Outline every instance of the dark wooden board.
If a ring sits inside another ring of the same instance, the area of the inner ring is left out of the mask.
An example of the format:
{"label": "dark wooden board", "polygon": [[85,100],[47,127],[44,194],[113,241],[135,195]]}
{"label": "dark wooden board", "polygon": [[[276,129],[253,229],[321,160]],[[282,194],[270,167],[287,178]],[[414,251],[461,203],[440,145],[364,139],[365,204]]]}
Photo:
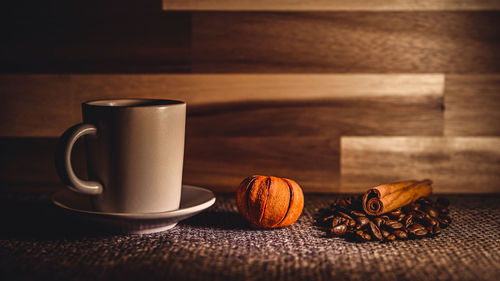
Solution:
{"label": "dark wooden board", "polygon": [[[0,157],[0,186],[6,187],[20,185],[52,185],[61,185],[55,167],[55,151],[57,143],[57,138],[0,138],[0,153],[3,157]],[[86,178],[86,165],[83,141],[80,141],[76,143],[72,153],[72,164],[77,175],[83,178]]]}
{"label": "dark wooden board", "polygon": [[454,136],[500,136],[500,75],[496,74],[490,75],[447,75],[446,80],[445,107],[445,135]]}
{"label": "dark wooden board", "polygon": [[366,97],[288,102],[254,102],[226,103],[218,105],[194,106],[190,107],[188,114],[187,127],[187,136],[289,136],[291,140],[296,136],[323,136],[338,137],[342,135],[393,135],[397,136],[442,135],[443,127],[442,96],[395,96],[370,98]]}
{"label": "dark wooden board", "polygon": [[283,13],[259,12],[192,12],[192,71],[200,73],[210,72],[227,73],[288,73],[292,72],[311,73],[323,72],[392,73],[398,72],[415,73],[443,72],[448,73],[500,72],[500,34],[497,29],[500,24],[500,12],[494,11],[480,12],[321,12],[301,13],[291,12]]}
{"label": "dark wooden board", "polygon": [[412,179],[423,179],[428,178],[434,181],[434,192],[441,193],[500,193],[500,138],[496,137],[341,137],[341,192],[364,192],[369,188],[381,184]]}
{"label": "dark wooden board", "polygon": [[43,73],[130,73],[153,72],[189,72],[190,68],[189,64],[191,21],[190,13],[167,12],[161,11],[161,3],[149,0],[144,1],[114,0],[67,1],[57,0],[48,2],[30,1],[12,1],[4,5],[0,14],[1,18],[0,33],[2,37],[2,43],[0,47],[0,72]]}
{"label": "dark wooden board", "polygon": [[239,183],[246,177],[254,174],[271,175],[290,178],[296,180],[302,187],[305,192],[333,192],[338,190],[339,164],[339,145],[338,138],[312,137],[297,137],[293,138],[285,137],[236,137],[230,138],[224,137],[188,138],[186,144],[184,182],[193,184],[212,187],[219,191],[235,191]]}

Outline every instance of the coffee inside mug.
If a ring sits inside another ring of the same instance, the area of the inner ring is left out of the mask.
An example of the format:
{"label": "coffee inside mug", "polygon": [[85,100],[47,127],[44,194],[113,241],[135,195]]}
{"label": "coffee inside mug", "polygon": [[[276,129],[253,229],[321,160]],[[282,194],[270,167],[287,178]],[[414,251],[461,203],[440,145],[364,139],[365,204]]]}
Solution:
{"label": "coffee inside mug", "polygon": [[98,106],[121,107],[138,107],[155,106],[170,105],[183,104],[186,102],[174,100],[150,99],[114,99],[112,100],[93,100],[84,103],[88,105]]}

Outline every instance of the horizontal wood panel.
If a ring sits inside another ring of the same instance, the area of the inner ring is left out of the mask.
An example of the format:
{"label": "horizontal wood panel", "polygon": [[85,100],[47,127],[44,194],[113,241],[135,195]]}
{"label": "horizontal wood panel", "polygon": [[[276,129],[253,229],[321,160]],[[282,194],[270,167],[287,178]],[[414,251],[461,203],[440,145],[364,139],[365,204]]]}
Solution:
{"label": "horizontal wood panel", "polygon": [[73,124],[81,122],[81,113],[78,112],[79,108],[72,106],[73,95],[71,89],[71,80],[60,76],[40,76],[18,75],[0,75],[0,129],[2,136],[12,136],[35,137],[58,136],[62,134],[64,130]]}
{"label": "horizontal wood panel", "polygon": [[348,12],[285,13],[255,12],[234,12],[228,13],[218,12],[193,12],[192,17],[192,71],[198,73],[216,72],[221,73],[280,73],[287,72],[316,73],[320,72],[355,73],[395,73],[399,72],[418,73],[440,72],[449,73],[500,72],[500,33],[496,30],[500,23],[500,12],[450,12]]}
{"label": "horizontal wood panel", "polygon": [[421,179],[428,178],[434,181],[434,191],[448,193],[500,193],[500,138],[494,137],[341,137],[341,190],[360,192],[379,184],[410,179]]}
{"label": "horizontal wood panel", "polygon": [[[338,190],[339,164],[339,139],[333,139],[317,137],[302,137],[296,138],[292,141],[286,137],[246,137],[240,138],[208,137],[206,138],[188,138],[186,142],[184,168],[184,183],[205,186],[217,191],[235,191],[239,183],[246,177],[253,174],[261,174],[287,177],[297,180],[306,192],[333,192]],[[38,184],[60,186],[61,184],[56,173],[54,161],[54,155],[57,138],[36,138],[32,139],[14,138],[0,138],[0,148],[3,156],[0,160],[0,186],[5,187],[20,185],[29,185]],[[73,164],[79,175],[85,178],[85,159],[82,143],[78,142],[73,154]]]}
{"label": "horizontal wood panel", "polygon": [[287,137],[244,137],[240,138],[211,137],[207,138],[188,138],[186,143],[185,174],[184,182],[198,185],[214,187],[218,191],[235,191],[238,185],[245,177],[254,174],[272,175],[294,179],[300,184],[305,192],[333,192],[338,190],[339,164],[339,144],[338,139],[334,139],[318,137],[297,137],[292,140]]}
{"label": "horizontal wood panel", "polygon": [[[59,181],[56,171],[55,164],[55,151],[57,143],[57,138],[0,138],[0,152],[2,156],[0,159],[0,186],[33,185],[63,185]],[[86,177],[86,166],[83,142],[80,141],[75,144],[72,154],[72,162],[75,173],[81,177]]]}
{"label": "horizontal wood panel", "polygon": [[[270,75],[242,74],[171,75],[167,74],[119,75],[0,75],[0,136],[47,137],[59,136],[66,128],[81,121],[81,102],[91,99],[129,97],[182,99],[188,102],[188,134],[193,136],[200,135],[326,135],[330,136],[342,133],[395,135],[399,134],[422,135],[442,134],[442,99],[444,84],[444,76],[439,74],[419,74],[415,75],[389,74],[380,75],[292,74],[274,74]],[[257,116],[252,116],[252,112],[258,112]]]}
{"label": "horizontal wood panel", "polygon": [[284,102],[254,102],[226,103],[215,106],[211,105],[191,107],[187,122],[187,137],[194,136],[288,136],[292,139],[296,136],[321,136],[338,137],[342,135],[405,135],[409,136],[422,135],[442,135],[443,125],[442,96],[415,95],[404,97],[399,96],[379,97],[365,97],[308,101]]}
{"label": "horizontal wood panel", "polygon": [[191,13],[168,13],[161,10],[160,4],[156,1],[105,0],[101,1],[93,0],[86,1],[80,0],[70,1],[54,0],[49,3],[29,0],[20,2],[14,1],[5,4],[0,12],[0,34],[2,34],[2,43],[0,47],[0,72],[43,73],[130,73],[153,72],[190,72],[190,57]]}
{"label": "horizontal wood panel", "polygon": [[496,74],[492,75],[447,75],[446,80],[445,111],[445,135],[454,136],[500,136],[500,75]]}
{"label": "horizontal wood panel", "polygon": [[163,9],[169,11],[169,10],[216,11],[404,11],[427,10],[496,10],[500,9],[500,2],[496,0],[438,0],[411,1],[403,0],[310,0],[306,1],[286,0],[240,0],[236,1],[232,0],[163,0]]}

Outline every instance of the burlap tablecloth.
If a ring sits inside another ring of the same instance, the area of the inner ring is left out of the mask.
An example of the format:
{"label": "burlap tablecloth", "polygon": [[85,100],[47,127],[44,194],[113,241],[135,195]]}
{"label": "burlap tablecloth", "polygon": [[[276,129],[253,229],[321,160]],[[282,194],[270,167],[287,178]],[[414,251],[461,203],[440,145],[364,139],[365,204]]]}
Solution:
{"label": "burlap tablecloth", "polygon": [[273,230],[251,230],[237,212],[233,195],[218,195],[216,204],[206,211],[181,223],[173,229],[162,233],[147,235],[116,235],[96,232],[76,220],[72,216],[64,215],[49,203],[49,194],[9,194],[1,196],[2,229],[0,240],[0,276],[2,280],[500,280],[500,195],[450,195],[452,224],[437,237],[389,243],[351,243],[339,238],[330,238],[314,224],[313,216],[318,208],[329,206],[335,195],[306,195],[305,208],[299,220],[288,228]]}

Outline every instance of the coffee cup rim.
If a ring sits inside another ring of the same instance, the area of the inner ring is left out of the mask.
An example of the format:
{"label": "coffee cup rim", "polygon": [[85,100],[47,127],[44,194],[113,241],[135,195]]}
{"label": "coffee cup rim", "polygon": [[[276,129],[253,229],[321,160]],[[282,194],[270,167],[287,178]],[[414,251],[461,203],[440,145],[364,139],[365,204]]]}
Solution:
{"label": "coffee cup rim", "polygon": [[83,105],[92,107],[101,108],[150,108],[152,107],[157,108],[177,106],[185,106],[187,102],[183,101],[170,99],[159,99],[137,98],[118,98],[116,99],[99,99],[91,100],[83,102]]}

